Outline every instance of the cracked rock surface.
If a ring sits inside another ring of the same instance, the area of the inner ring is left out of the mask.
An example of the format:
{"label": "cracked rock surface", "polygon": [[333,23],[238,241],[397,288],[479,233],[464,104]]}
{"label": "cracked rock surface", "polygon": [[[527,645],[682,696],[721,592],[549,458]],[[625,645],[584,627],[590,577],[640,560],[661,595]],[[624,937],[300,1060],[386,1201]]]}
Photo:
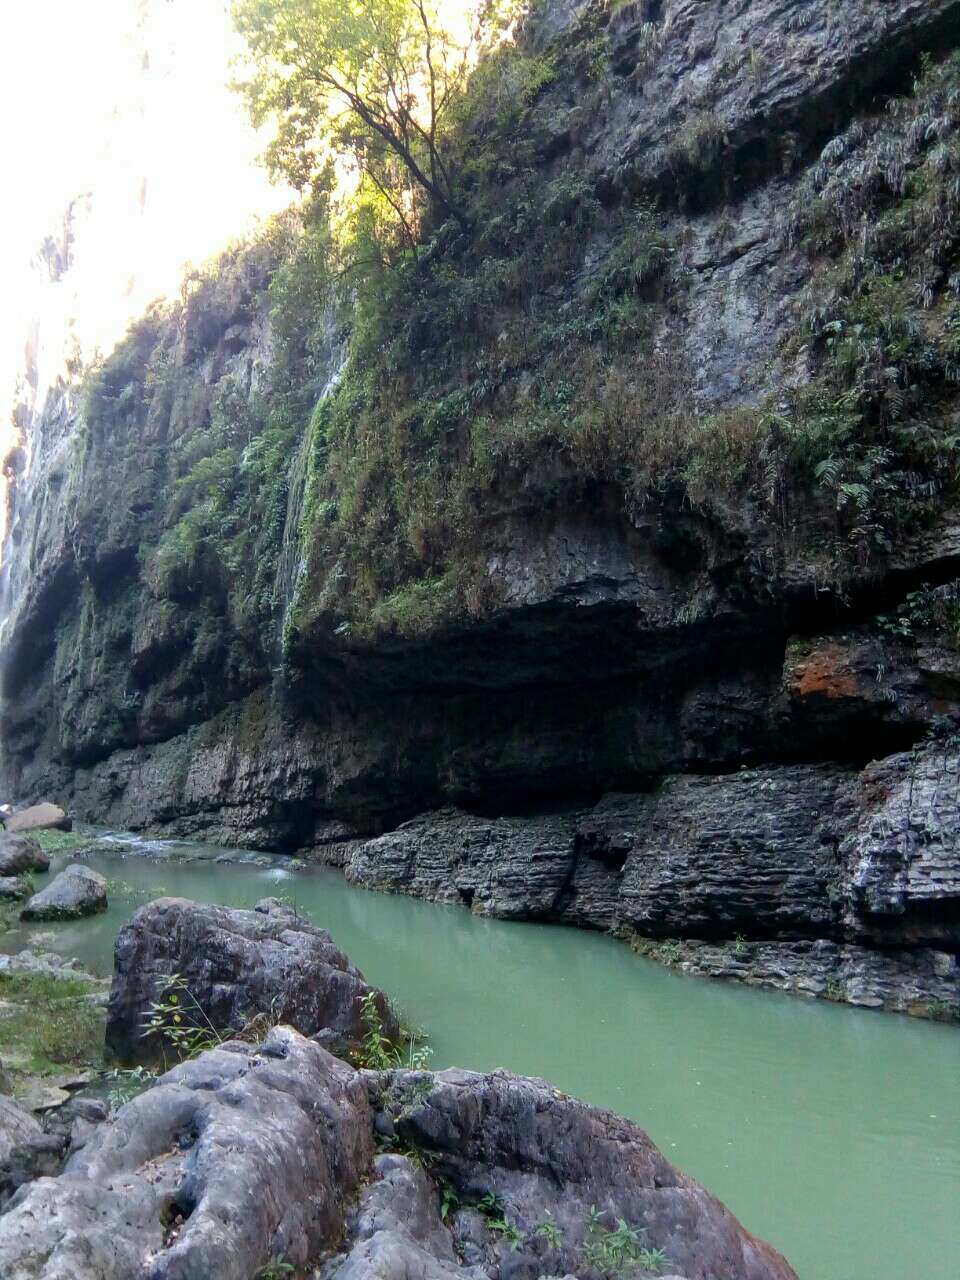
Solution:
{"label": "cracked rock surface", "polygon": [[[621,1118],[569,1098],[542,1081],[498,1072],[358,1072],[288,1026],[275,1027],[259,1048],[234,1041],[175,1068],[93,1131],[57,1177],[42,1177],[19,1190],[0,1219],[0,1274],[8,1280],[250,1280],[270,1262],[319,1268],[325,1280],[502,1280],[520,1276],[595,1275],[585,1254],[592,1206],[612,1228],[618,1217],[637,1227],[646,1248],[663,1250],[673,1273],[688,1280],[797,1280],[777,1251],[750,1235],[712,1195],[672,1167],[641,1129]],[[374,1153],[374,1132],[393,1132],[395,1142],[419,1156]],[[537,1228],[543,1221],[555,1224],[548,1240]]]}

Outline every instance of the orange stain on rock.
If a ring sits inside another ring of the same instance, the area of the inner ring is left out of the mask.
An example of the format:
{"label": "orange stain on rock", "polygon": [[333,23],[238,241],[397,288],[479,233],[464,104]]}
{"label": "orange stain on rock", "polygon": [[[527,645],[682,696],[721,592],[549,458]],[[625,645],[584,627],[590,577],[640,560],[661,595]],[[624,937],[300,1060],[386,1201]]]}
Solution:
{"label": "orange stain on rock", "polygon": [[847,663],[847,651],[836,645],[826,645],[812,653],[796,664],[792,672],[791,693],[800,698],[818,697],[837,699],[858,696],[859,690],[856,676]]}

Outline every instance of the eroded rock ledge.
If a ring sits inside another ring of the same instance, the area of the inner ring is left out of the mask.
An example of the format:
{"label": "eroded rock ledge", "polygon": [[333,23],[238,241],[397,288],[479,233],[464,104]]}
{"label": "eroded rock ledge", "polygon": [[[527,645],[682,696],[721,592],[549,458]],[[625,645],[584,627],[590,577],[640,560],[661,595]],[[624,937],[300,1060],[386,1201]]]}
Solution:
{"label": "eroded rock ledge", "polygon": [[[344,847],[338,855],[353,883],[469,906],[474,911],[503,918],[549,920],[626,933],[648,954],[682,964],[683,968],[903,1012],[955,1018],[960,1003],[960,752],[951,738],[889,757],[859,772],[842,766],[804,765],[744,769],[729,774],[668,777],[649,794],[609,795],[593,808],[561,815],[489,819],[451,809],[425,814],[378,838]],[[643,941],[673,939],[667,946]]]}

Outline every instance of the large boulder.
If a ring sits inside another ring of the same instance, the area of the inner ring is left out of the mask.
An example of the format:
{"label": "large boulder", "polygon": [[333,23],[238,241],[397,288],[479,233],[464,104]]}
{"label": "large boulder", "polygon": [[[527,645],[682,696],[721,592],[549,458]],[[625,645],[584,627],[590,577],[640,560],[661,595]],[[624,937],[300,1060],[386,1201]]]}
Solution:
{"label": "large boulder", "polygon": [[[714,1197],[673,1168],[641,1130],[626,1120],[575,1101],[539,1081],[496,1073],[359,1073],[289,1027],[276,1027],[259,1049],[235,1041],[179,1066],[87,1135],[58,1178],[42,1178],[20,1189],[0,1219],[0,1274],[7,1280],[73,1280],[253,1280],[266,1266],[281,1264],[331,1280],[502,1280],[550,1274],[596,1278],[589,1252],[621,1218],[636,1231],[637,1248],[661,1251],[662,1270],[693,1280],[796,1280],[793,1270],[771,1247],[749,1235]],[[374,1131],[395,1136],[398,1146],[420,1152],[419,1162],[399,1153],[374,1157]]]}
{"label": "large boulder", "polygon": [[[639,1127],[617,1115],[587,1105],[556,1090],[545,1081],[514,1076],[506,1072],[478,1073],[453,1069],[436,1074],[400,1072],[381,1078],[374,1100],[378,1130],[395,1131],[399,1146],[421,1152],[434,1180],[447,1189],[447,1222],[456,1256],[478,1263],[486,1274],[523,1276],[599,1275],[590,1264],[591,1253],[622,1220],[637,1230],[637,1249],[661,1250],[661,1268],[695,1280],[791,1280],[795,1273],[772,1247],[748,1234],[727,1209],[696,1182],[677,1171]],[[384,1271],[348,1265],[340,1280],[372,1280]]]}
{"label": "large boulder", "polygon": [[4,877],[17,876],[24,873],[35,871],[43,872],[49,870],[50,860],[39,843],[34,837],[24,833],[1,833],[0,838],[0,876]]}
{"label": "large boulder", "polygon": [[7,1280],[185,1280],[189,1277],[250,1280],[272,1261],[281,1258],[299,1268],[342,1235],[345,1207],[371,1163],[374,1131],[362,1076],[289,1028],[275,1028],[260,1049],[238,1044],[215,1050],[170,1071],[159,1084],[128,1103],[109,1122],[98,1127],[57,1178],[42,1178],[21,1189],[0,1220],[0,1274]]}
{"label": "large boulder", "polygon": [[372,993],[386,1034],[396,1035],[399,1030],[383,993],[370,986],[328,935],[277,899],[262,900],[253,911],[202,904],[179,898],[161,898],[140,908],[118,935],[106,1033],[106,1049],[118,1062],[147,1064],[156,1061],[164,1047],[161,1036],[143,1037],[144,1024],[152,1005],[162,997],[175,973],[181,980],[185,1015],[221,1032],[238,1032],[256,1017],[287,1023],[306,1035],[322,1034],[325,1043],[342,1050],[363,1036],[360,1000]]}
{"label": "large boulder", "polygon": [[53,881],[29,900],[21,912],[21,919],[28,921],[51,921],[78,918],[106,910],[107,904],[106,881],[99,873],[81,864],[71,864],[55,877]]}
{"label": "large boulder", "polygon": [[5,817],[4,824],[7,832],[20,832],[47,829],[56,829],[67,831],[72,830],[72,821],[62,808],[49,802],[43,802],[12,813]]}

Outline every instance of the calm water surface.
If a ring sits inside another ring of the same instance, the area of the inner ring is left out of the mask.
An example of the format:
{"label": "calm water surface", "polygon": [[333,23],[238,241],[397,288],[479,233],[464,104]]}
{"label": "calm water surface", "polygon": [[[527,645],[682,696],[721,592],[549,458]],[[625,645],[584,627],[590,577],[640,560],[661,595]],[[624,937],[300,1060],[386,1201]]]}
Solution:
{"label": "calm water surface", "polygon": [[[955,1029],[671,974],[609,938],[571,929],[479,919],[462,910],[351,888],[335,871],[287,871],[276,858],[223,865],[213,863],[223,849],[141,841],[135,856],[122,856],[104,844],[86,860],[112,881],[107,914],[54,929],[50,946],[108,974],[116,931],[138,904],[163,893],[245,907],[268,895],[288,896],[314,923],[326,927],[358,966],[431,1034],[434,1067],[505,1068],[546,1077],[565,1091],[638,1120],[674,1163],[706,1184],[749,1228],[781,1248],[804,1280],[956,1280],[960,1272],[960,1033]],[[22,942],[25,933],[2,940],[8,949]]]}

